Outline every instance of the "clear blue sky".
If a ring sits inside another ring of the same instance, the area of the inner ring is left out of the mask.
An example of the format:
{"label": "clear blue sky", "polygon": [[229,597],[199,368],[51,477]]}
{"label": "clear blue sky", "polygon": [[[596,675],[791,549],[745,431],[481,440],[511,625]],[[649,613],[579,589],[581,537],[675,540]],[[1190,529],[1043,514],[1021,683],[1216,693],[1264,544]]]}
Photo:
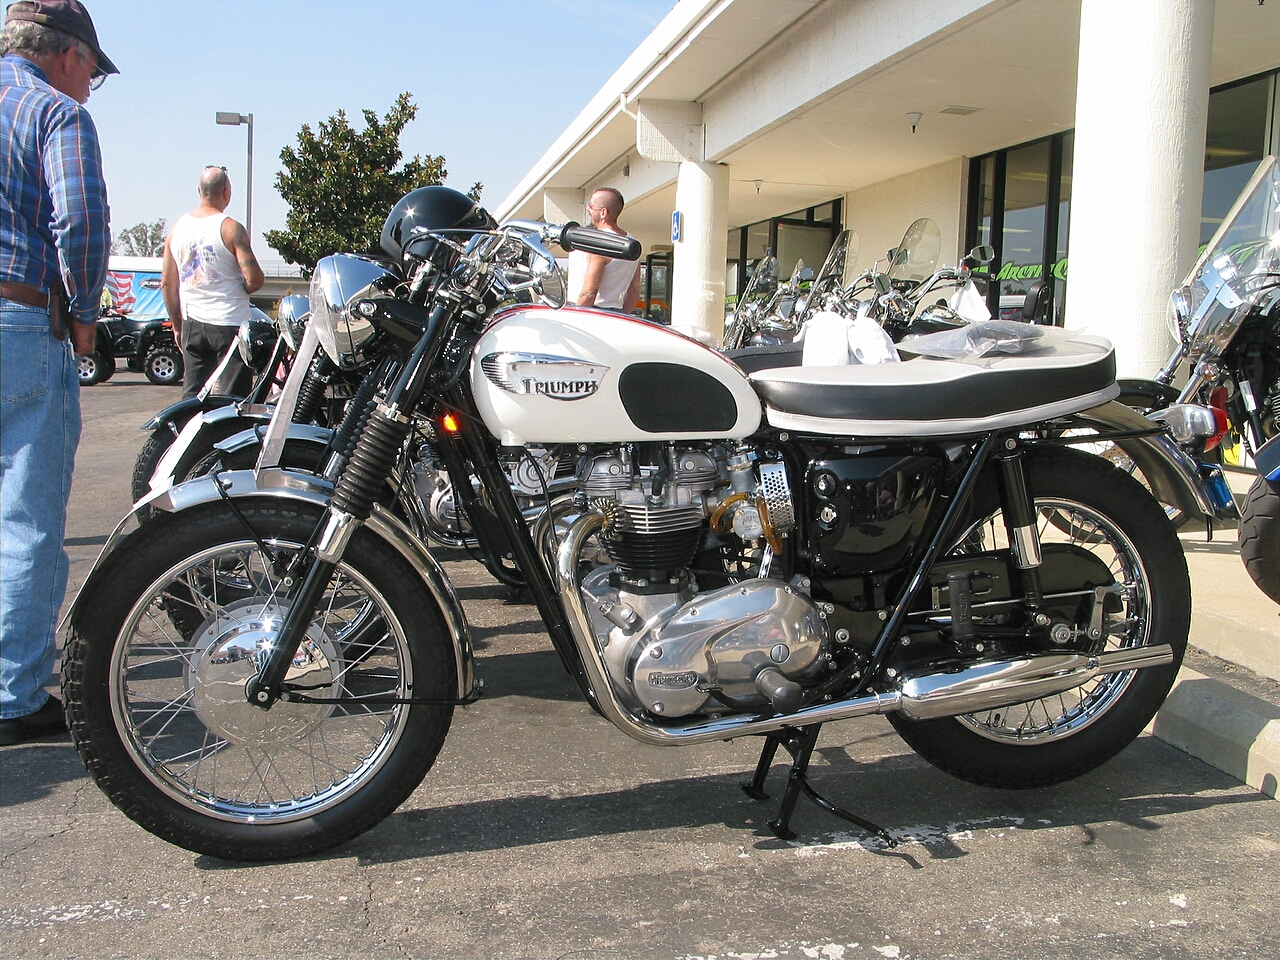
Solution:
{"label": "clear blue sky", "polygon": [[197,205],[194,185],[204,164],[226,164],[233,178],[232,215],[243,221],[247,128],[214,125],[217,110],[254,114],[253,244],[260,259],[279,258],[260,238],[263,231],[284,226],[286,206],[273,187],[282,146],[294,143],[302,123],[316,124],[342,108],[358,129],[365,107],[384,115],[400,92],[409,91],[420,110],[400,141],[405,152],[446,156],[449,185],[464,191],[477,179],[485,184],[481,202],[493,208],[504,198],[626,58],[670,10],[672,0],[210,0],[86,0],[104,50],[122,72],[93,94],[88,105],[101,135],[114,231],[163,217],[170,222]]}

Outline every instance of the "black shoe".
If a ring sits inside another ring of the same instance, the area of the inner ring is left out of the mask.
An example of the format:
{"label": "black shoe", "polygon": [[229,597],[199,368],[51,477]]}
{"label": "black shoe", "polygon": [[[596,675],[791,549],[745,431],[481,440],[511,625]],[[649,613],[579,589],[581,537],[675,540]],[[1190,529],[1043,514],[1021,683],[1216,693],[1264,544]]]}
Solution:
{"label": "black shoe", "polygon": [[62,703],[58,697],[50,696],[44,705],[32,714],[16,718],[0,720],[0,746],[14,745],[30,740],[64,734],[67,730]]}

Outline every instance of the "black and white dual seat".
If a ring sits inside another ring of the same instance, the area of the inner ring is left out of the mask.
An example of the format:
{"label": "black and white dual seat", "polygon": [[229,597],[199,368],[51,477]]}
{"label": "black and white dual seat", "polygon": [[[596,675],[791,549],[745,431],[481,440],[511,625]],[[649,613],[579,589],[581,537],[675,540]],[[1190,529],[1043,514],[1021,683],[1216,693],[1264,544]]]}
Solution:
{"label": "black and white dual seat", "polygon": [[1081,335],[1053,346],[1018,354],[996,354],[970,361],[915,357],[899,363],[838,366],[783,366],[757,370],[749,376],[764,404],[769,425],[806,434],[872,437],[954,436],[1014,428],[1086,410],[1118,397],[1114,352],[1110,342],[1100,337]]}

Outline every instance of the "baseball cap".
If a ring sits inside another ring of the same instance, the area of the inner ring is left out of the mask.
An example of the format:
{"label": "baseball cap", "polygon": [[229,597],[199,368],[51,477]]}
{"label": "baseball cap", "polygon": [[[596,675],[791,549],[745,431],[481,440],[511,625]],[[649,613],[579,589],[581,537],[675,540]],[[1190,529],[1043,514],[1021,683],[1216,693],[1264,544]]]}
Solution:
{"label": "baseball cap", "polygon": [[101,74],[119,74],[119,70],[101,50],[91,18],[82,3],[77,0],[18,0],[7,7],[5,21],[29,21],[65,33],[89,45],[97,56],[98,70]]}

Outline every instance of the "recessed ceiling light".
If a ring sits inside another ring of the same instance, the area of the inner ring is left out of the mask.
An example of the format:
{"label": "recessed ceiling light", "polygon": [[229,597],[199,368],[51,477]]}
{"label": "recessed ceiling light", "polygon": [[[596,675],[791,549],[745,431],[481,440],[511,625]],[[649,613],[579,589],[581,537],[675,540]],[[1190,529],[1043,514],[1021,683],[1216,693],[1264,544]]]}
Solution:
{"label": "recessed ceiling light", "polygon": [[960,116],[966,116],[980,111],[982,108],[957,105],[948,105],[938,111],[938,113]]}

